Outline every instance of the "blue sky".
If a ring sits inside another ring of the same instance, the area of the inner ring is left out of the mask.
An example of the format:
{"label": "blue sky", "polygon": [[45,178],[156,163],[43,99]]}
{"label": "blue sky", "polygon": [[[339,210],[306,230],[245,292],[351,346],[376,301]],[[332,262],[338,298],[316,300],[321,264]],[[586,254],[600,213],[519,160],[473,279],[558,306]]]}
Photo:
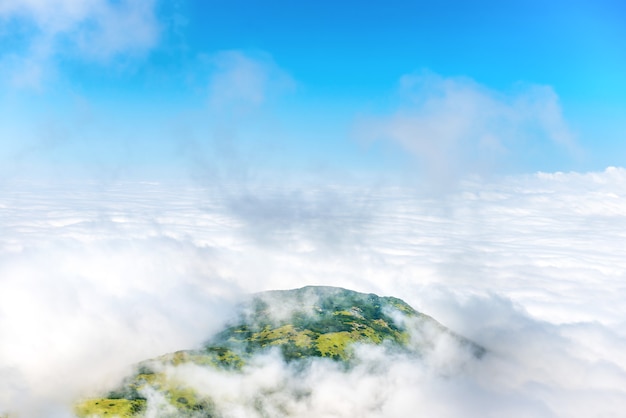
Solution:
{"label": "blue sky", "polygon": [[431,175],[438,179],[479,174],[544,171],[595,170],[624,165],[626,124],[626,51],[619,42],[626,38],[626,7],[621,1],[533,2],[388,1],[384,3],[259,1],[55,0],[16,0],[0,3],[0,109],[3,115],[0,130],[0,156],[5,177],[19,176],[25,172],[58,175],[106,172],[115,176],[254,176],[261,172],[394,174]]}

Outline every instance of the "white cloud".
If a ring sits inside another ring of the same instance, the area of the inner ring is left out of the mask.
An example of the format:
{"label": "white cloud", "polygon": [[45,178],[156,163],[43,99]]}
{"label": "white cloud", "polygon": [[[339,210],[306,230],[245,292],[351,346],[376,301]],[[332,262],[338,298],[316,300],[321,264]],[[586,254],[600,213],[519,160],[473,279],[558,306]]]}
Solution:
{"label": "white cloud", "polygon": [[294,81],[286,72],[276,65],[268,54],[260,53],[252,54],[234,50],[232,51],[222,51],[209,58],[215,70],[212,75],[209,87],[210,103],[213,109],[220,110],[226,107],[231,111],[233,107],[250,106],[257,106],[263,104],[269,98],[280,92],[294,88]]}
{"label": "white cloud", "polygon": [[[256,390],[293,383],[311,391],[306,404],[272,391],[266,402],[288,402],[296,416],[331,416],[357,416],[362,407],[373,407],[368,416],[406,416],[405,411],[419,410],[432,416],[517,416],[563,417],[619,416],[626,406],[626,357],[625,298],[626,256],[623,245],[626,226],[626,169],[612,168],[596,173],[547,173],[503,179],[490,184],[462,183],[446,202],[424,198],[411,189],[363,190],[345,187],[307,194],[298,191],[257,189],[258,199],[232,199],[240,191],[141,183],[100,185],[74,184],[62,186],[3,185],[0,204],[0,406],[45,418],[65,409],[75,397],[95,392],[124,372],[129,363],[172,350],[194,347],[219,326],[232,299],[241,292],[322,284],[399,297],[458,332],[486,346],[491,354],[453,374],[442,373],[457,356],[441,343],[427,365],[401,360],[370,375],[366,366],[347,375],[322,362],[302,377],[271,358],[233,384],[235,399],[252,399]],[[272,220],[271,212],[284,214],[286,221]],[[362,354],[374,362],[379,356],[374,352]]]}
{"label": "white cloud", "polygon": [[172,138],[192,175],[202,181],[213,184],[237,182],[255,177],[275,159],[281,136],[281,119],[278,114],[276,105],[280,97],[295,88],[296,83],[286,71],[275,63],[269,54],[259,51],[228,50],[206,55],[200,54],[193,76],[205,94],[206,107],[186,122],[185,130]]}
{"label": "white cloud", "polygon": [[58,56],[73,56],[78,55],[82,58],[101,60],[108,60],[121,54],[140,53],[150,49],[156,44],[159,34],[159,25],[157,21],[155,0],[114,1],[108,0],[3,0],[0,4],[0,19],[14,24],[25,34],[27,41],[25,50],[18,50],[3,58],[4,64],[12,71],[9,75],[14,85],[33,87],[39,87],[44,77],[53,71]]}
{"label": "white cloud", "polygon": [[396,143],[417,157],[425,174],[439,187],[453,184],[470,175],[488,174],[509,165],[541,158],[543,153],[550,152],[555,144],[566,152],[577,153],[573,135],[563,117],[557,96],[550,86],[527,85],[517,86],[517,91],[507,95],[489,89],[468,78],[447,78],[427,72],[422,74],[404,75],[400,81],[400,94],[405,102],[388,115],[371,117],[360,122],[358,128],[359,136],[368,140],[388,140]]}

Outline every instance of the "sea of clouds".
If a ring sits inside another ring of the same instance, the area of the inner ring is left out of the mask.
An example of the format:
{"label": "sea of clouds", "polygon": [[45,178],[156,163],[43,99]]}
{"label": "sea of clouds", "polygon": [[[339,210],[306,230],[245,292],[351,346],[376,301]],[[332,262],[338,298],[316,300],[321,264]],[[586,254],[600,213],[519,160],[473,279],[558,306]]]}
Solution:
{"label": "sea of clouds", "polygon": [[501,178],[488,183],[466,182],[443,197],[420,193],[416,188],[383,187],[233,188],[159,183],[4,183],[0,189],[0,409],[25,417],[70,417],[75,400],[96,395],[114,386],[138,361],[172,351],[197,347],[230,318],[235,304],[248,292],[325,284],[398,297],[457,332],[484,346],[489,353],[480,360],[459,360],[460,352],[443,343],[421,361],[388,355],[381,349],[360,350],[361,365],[348,372],[325,360],[314,363],[304,376],[270,353],[239,375],[229,377],[218,371],[175,370],[216,395],[228,417],[258,416],[259,401],[271,416],[362,417],[434,416],[441,417],[495,416],[572,417],[621,416],[626,408],[626,320],[626,169],[611,167],[600,173],[547,173]]}

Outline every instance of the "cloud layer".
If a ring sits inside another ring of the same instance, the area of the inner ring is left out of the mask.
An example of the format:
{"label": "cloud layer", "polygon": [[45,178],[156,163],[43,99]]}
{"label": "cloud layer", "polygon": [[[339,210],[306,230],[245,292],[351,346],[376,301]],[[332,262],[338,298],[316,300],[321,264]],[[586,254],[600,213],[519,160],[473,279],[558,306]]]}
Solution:
{"label": "cloud layer", "polygon": [[[259,359],[261,372],[276,379],[261,380],[254,369],[241,376],[234,396],[245,397],[264,386],[299,380],[310,393],[308,404],[292,404],[295,416],[310,408],[320,416],[397,416],[402,411],[418,409],[431,416],[526,416],[565,417],[618,416],[626,405],[626,333],[624,233],[626,229],[626,170],[612,167],[600,173],[546,173],[502,179],[489,184],[462,183],[458,192],[442,200],[425,197],[410,189],[323,188],[307,191],[266,189],[218,191],[199,187],[150,183],[76,184],[55,187],[33,184],[3,185],[0,203],[0,405],[30,417],[69,416],[69,406],[76,397],[92,395],[114,383],[133,362],[170,351],[197,346],[229,317],[231,304],[244,292],[322,284],[399,297],[490,350],[490,356],[451,376],[443,372],[456,356],[442,347],[426,365],[371,352],[362,355],[384,365],[378,373],[364,367],[346,375],[322,361],[303,378],[275,359]],[[347,402],[343,399],[364,399],[368,402]]]}

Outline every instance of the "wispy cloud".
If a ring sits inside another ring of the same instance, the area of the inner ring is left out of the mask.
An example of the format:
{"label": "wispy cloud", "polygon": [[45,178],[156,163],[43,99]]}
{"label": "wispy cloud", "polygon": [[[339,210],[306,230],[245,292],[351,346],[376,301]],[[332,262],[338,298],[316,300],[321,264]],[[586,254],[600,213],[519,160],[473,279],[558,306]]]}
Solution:
{"label": "wispy cloud", "polygon": [[276,139],[273,134],[279,124],[274,105],[281,97],[295,90],[296,82],[289,73],[275,62],[270,54],[260,51],[229,50],[199,55],[193,77],[201,88],[206,105],[200,109],[201,117],[187,123],[184,134],[172,138],[179,146],[179,151],[184,157],[193,176],[204,182],[209,182],[215,185],[249,180],[253,172],[261,166],[267,169],[276,145]]}
{"label": "wispy cloud", "polygon": [[248,53],[234,50],[220,52],[208,58],[214,69],[212,73],[209,88],[209,100],[212,107],[216,110],[226,107],[231,108],[235,106],[258,106],[280,93],[295,88],[295,83],[291,76],[277,65],[268,53]]}
{"label": "wispy cloud", "polygon": [[555,147],[566,153],[577,152],[574,136],[563,117],[558,97],[550,86],[520,85],[512,92],[507,94],[492,90],[468,78],[456,77],[446,78],[430,72],[425,73],[405,75],[400,79],[399,94],[403,103],[387,115],[371,117],[360,122],[357,130],[359,137],[369,140],[386,140],[398,144],[417,158],[422,172],[438,187],[456,184],[458,180],[471,175],[482,175],[500,171],[506,167],[534,159],[542,160],[544,152],[553,152]]}
{"label": "wispy cloud", "polygon": [[9,0],[0,2],[0,18],[6,25],[11,24],[19,35],[25,38],[27,42],[19,42],[23,46],[2,57],[4,66],[10,71],[7,75],[13,85],[39,88],[46,77],[55,71],[55,67],[59,58],[77,57],[90,60],[107,61],[122,54],[142,53],[155,46],[159,37],[159,24],[157,20],[155,0],[121,1],[99,0],[80,1],[76,0]]}

